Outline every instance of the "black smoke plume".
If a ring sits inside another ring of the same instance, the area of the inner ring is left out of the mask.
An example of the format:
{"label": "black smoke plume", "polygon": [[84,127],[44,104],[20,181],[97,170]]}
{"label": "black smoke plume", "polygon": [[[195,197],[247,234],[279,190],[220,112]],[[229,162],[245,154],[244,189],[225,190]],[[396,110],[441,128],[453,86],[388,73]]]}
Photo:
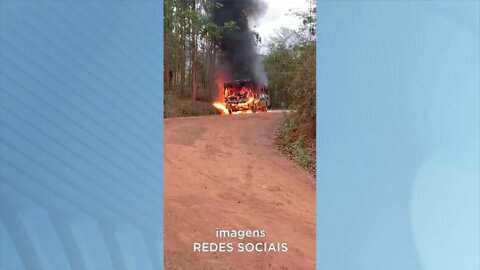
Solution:
{"label": "black smoke plume", "polygon": [[235,22],[236,28],[232,30],[224,32],[218,42],[221,53],[222,72],[226,75],[228,80],[233,80],[252,79],[260,83],[267,84],[267,79],[262,62],[261,57],[256,50],[255,36],[250,27],[249,20],[256,20],[266,9],[266,4],[259,0],[215,0],[216,4],[213,13],[213,21],[217,26],[222,26],[226,23],[231,21]]}

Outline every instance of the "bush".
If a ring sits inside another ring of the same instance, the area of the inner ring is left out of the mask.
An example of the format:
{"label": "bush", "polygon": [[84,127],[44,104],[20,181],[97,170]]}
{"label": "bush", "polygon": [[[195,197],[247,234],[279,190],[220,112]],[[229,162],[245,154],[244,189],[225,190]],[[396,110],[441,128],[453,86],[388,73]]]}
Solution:
{"label": "bush", "polygon": [[296,111],[286,116],[284,121],[278,131],[277,140],[282,151],[298,162],[301,166],[314,173],[315,169],[316,151],[315,152],[316,132],[316,51],[315,42],[309,43],[299,43],[292,46],[283,46],[273,47],[271,53],[265,57],[265,66],[269,77],[269,81],[272,97],[272,105],[279,107],[287,107]]}
{"label": "bush", "polygon": [[195,101],[195,102],[190,99],[180,99],[176,98],[174,102],[172,97],[166,95],[164,105],[164,118],[179,117],[197,116],[206,115],[211,115],[218,114],[218,111],[210,103],[201,101]]}
{"label": "bush", "polygon": [[316,167],[315,154],[316,156],[315,145],[315,137],[311,137],[309,138],[302,134],[300,127],[302,126],[302,122],[299,117],[299,112],[293,113],[285,114],[285,119],[278,131],[276,140],[280,150],[286,154],[304,168],[313,173],[315,173]]}

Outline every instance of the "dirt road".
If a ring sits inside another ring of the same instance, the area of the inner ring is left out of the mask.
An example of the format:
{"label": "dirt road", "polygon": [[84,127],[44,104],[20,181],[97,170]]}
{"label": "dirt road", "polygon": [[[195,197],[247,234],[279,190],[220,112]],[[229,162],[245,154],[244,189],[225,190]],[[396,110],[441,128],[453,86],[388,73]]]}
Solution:
{"label": "dirt road", "polygon": [[[235,270],[260,269],[315,269],[315,179],[279,152],[273,142],[275,132],[284,117],[282,112],[271,112],[244,115],[195,117],[191,118],[178,118],[165,120],[165,183],[165,233],[165,269],[231,269]],[[233,242],[236,248],[237,242],[288,242],[288,252],[247,253],[235,251],[231,252],[199,253],[193,251],[193,242]],[[240,240],[233,238],[215,238],[215,228],[224,229],[246,230],[265,229],[266,238],[247,238]]]}

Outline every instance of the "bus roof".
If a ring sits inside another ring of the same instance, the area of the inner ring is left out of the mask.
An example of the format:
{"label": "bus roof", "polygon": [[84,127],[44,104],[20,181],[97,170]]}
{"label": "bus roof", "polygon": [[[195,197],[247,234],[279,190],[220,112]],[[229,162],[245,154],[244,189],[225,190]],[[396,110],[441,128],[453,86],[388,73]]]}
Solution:
{"label": "bus roof", "polygon": [[245,80],[237,80],[226,82],[225,81],[224,86],[234,86],[247,83],[256,83],[252,80],[248,79],[243,79]]}

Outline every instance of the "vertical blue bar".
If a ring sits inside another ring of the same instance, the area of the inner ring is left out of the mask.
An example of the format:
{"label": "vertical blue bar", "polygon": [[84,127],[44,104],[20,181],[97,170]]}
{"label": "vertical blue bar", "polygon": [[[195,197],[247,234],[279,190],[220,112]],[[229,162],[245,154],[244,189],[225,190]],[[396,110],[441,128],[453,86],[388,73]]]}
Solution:
{"label": "vertical blue bar", "polygon": [[480,268],[479,201],[479,123],[480,7],[478,1],[319,1],[317,8],[318,15],[317,46],[317,172],[317,268],[332,270],[449,270],[454,269],[475,270]]}
{"label": "vertical blue bar", "polygon": [[0,1],[0,270],[35,269],[54,270],[81,269],[144,270],[163,269],[163,1]]}

